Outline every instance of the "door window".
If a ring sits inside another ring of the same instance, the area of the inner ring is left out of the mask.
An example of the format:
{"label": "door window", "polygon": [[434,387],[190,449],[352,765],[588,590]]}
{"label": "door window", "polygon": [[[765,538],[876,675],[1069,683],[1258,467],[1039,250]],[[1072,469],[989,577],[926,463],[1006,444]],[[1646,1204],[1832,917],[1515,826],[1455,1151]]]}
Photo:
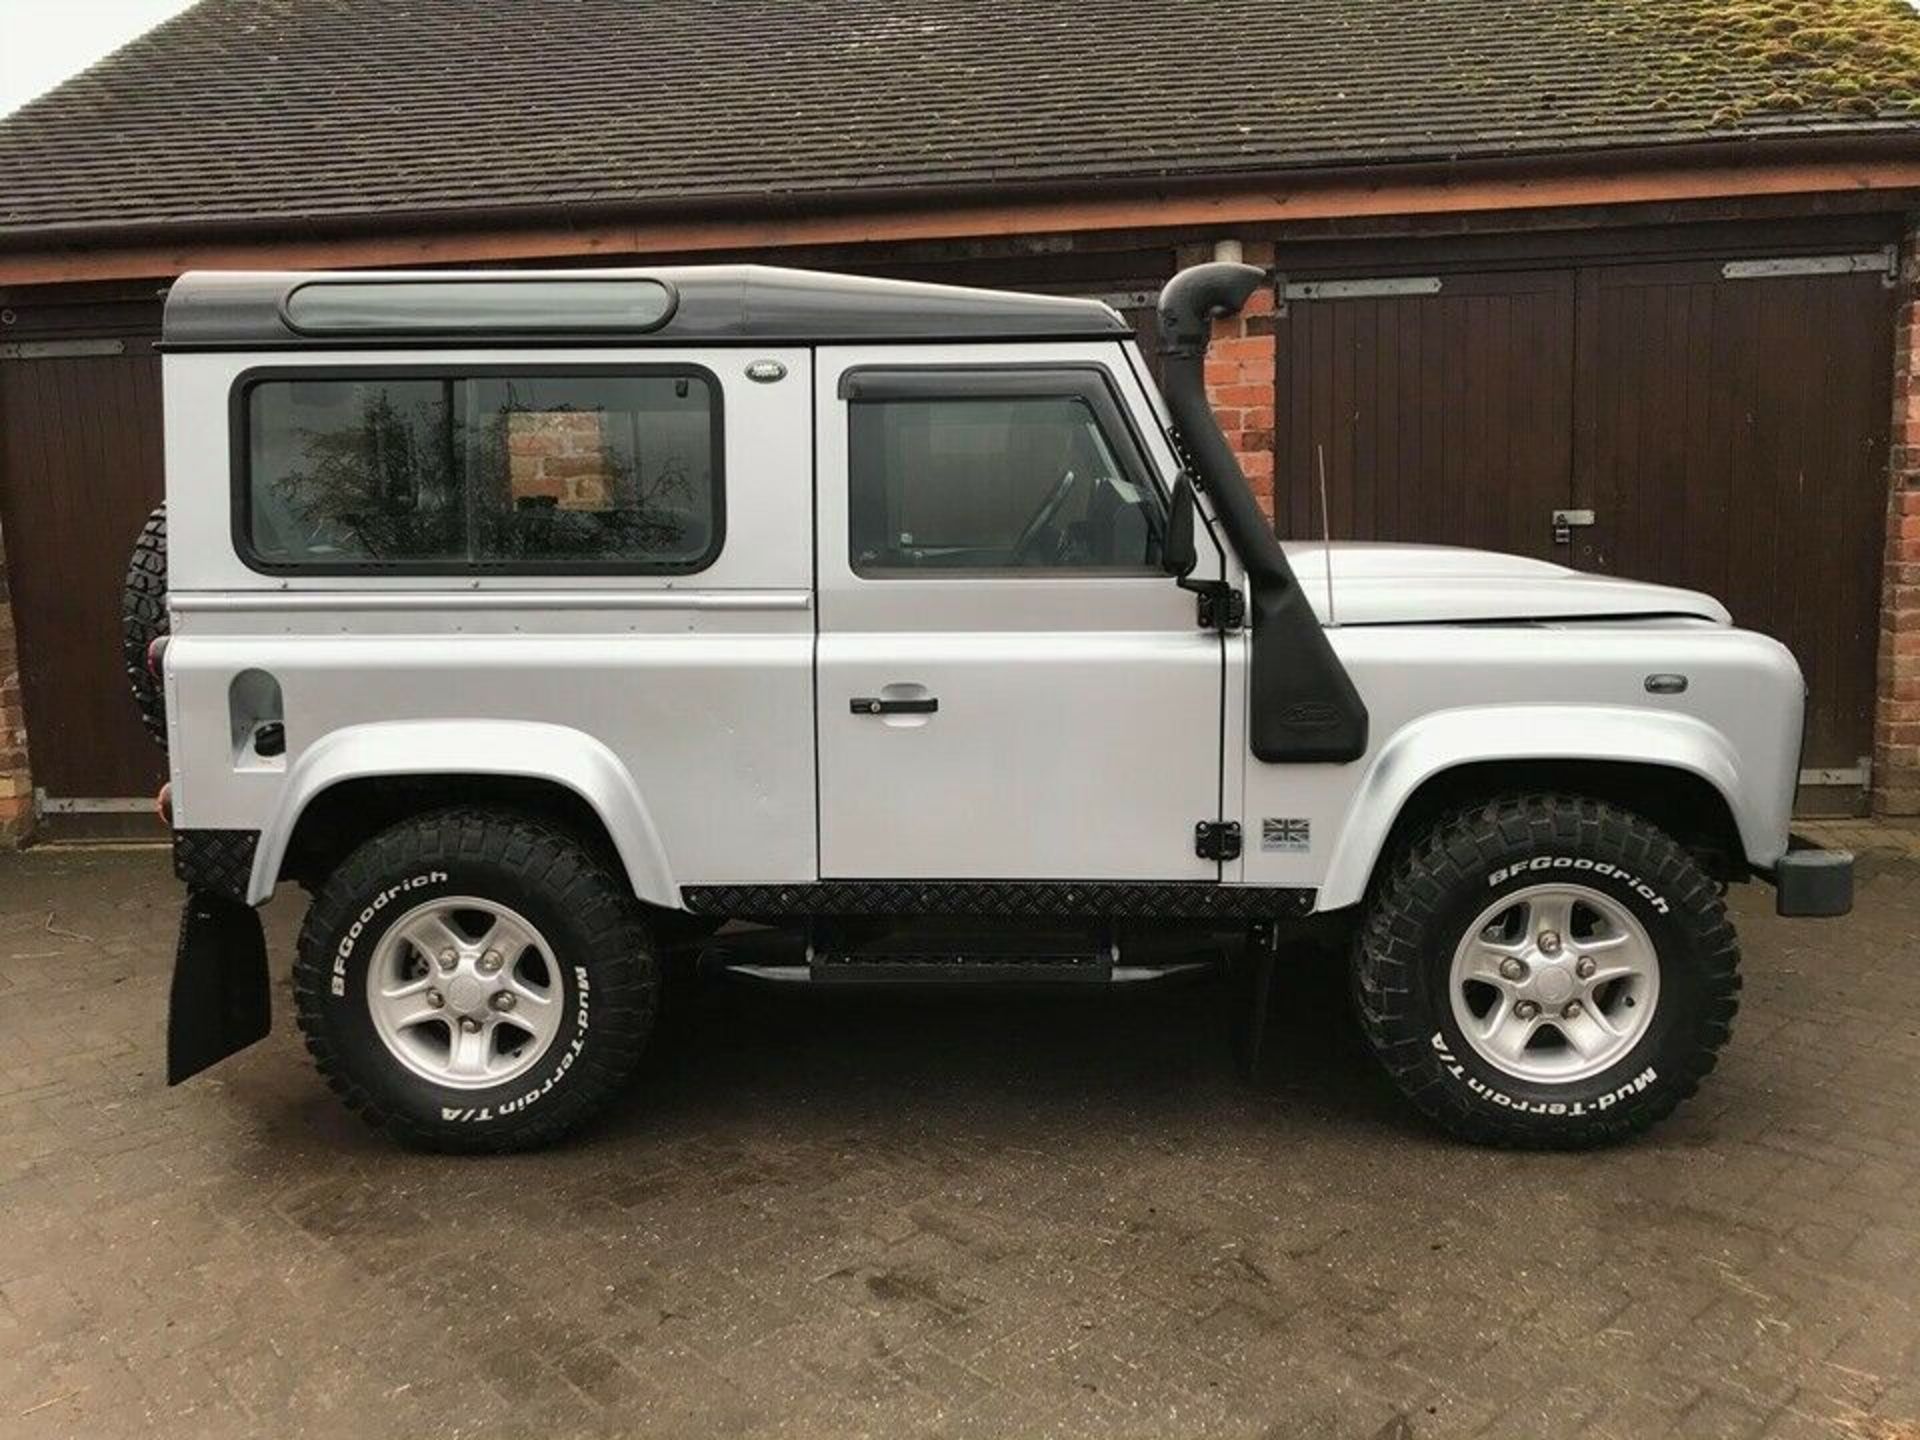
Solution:
{"label": "door window", "polygon": [[894,376],[863,377],[850,390],[850,558],[855,574],[885,579],[932,572],[1145,572],[1157,566],[1161,528],[1160,496],[1096,375],[1071,372],[1058,384],[1014,373],[997,385],[974,371],[939,376],[901,372]]}

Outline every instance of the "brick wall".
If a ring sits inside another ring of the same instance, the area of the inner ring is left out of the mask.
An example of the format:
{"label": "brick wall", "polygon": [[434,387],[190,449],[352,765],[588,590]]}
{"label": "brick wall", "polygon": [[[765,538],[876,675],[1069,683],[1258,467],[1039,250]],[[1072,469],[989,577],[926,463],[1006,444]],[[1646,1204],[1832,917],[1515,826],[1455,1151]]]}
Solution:
{"label": "brick wall", "polygon": [[[1256,291],[1238,316],[1216,321],[1206,363],[1206,380],[1209,396],[1224,433],[1263,510],[1271,521],[1274,511],[1275,296],[1269,286]],[[1246,242],[1241,257],[1248,265],[1271,266],[1274,258],[1272,242]],[[1212,254],[1197,254],[1192,260],[1212,259]]]}
{"label": "brick wall", "polygon": [[1920,252],[1919,224],[1905,236],[1895,336],[1895,373],[1890,455],[1890,486],[1878,670],[1878,699],[1873,760],[1873,807],[1876,814],[1890,816],[1920,815]]}
{"label": "brick wall", "polygon": [[601,413],[582,411],[509,411],[506,435],[509,455],[509,481],[512,498],[517,502],[529,498],[551,499],[559,509],[603,509],[611,502],[614,477]]}
{"label": "brick wall", "polygon": [[25,838],[32,824],[32,781],[28,762],[26,725],[20,687],[17,640],[7,580],[4,543],[0,541],[0,845],[16,846]]}

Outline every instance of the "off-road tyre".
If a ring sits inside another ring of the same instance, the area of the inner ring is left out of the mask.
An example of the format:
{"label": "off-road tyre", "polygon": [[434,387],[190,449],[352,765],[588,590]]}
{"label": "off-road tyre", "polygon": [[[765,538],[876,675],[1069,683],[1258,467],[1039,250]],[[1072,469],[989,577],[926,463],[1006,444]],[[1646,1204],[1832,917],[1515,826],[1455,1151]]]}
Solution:
{"label": "off-road tyre", "polygon": [[[465,809],[435,813],[399,824],[359,846],[319,887],[300,933],[293,977],[298,1023],[317,1068],[335,1092],[370,1124],[411,1147],[452,1152],[498,1152],[538,1148],[566,1135],[601,1112],[632,1077],[653,1026],[658,988],[657,965],[644,911],[622,878],[613,875],[574,837],[513,813]],[[440,895],[482,897],[506,905],[530,921],[548,941],[568,981],[558,1036],[530,1071],[503,1085],[480,1090],[439,1086],[407,1069],[378,1036],[366,996],[367,967],[387,930],[406,912]]]}
{"label": "off-road tyre", "polygon": [[166,507],[163,503],[152,512],[134,543],[123,588],[122,625],[122,656],[125,672],[142,725],[161,748],[168,746],[164,690],[160,678],[149,669],[148,654],[152,642],[168,633],[167,590],[167,528]]}
{"label": "off-road tyre", "polygon": [[[1714,1067],[1737,1007],[1739,948],[1717,884],[1671,837],[1638,815],[1589,799],[1535,793],[1484,803],[1442,819],[1407,846],[1372,892],[1354,945],[1354,994],[1363,1031],[1393,1082],[1418,1109],[1453,1135],[1478,1143],[1509,1147],[1578,1149],[1620,1141],[1670,1114]],[[1468,926],[1500,895],[1553,879],[1571,879],[1621,902],[1644,927],[1659,959],[1657,1013],[1631,1051],[1607,1069],[1589,1078],[1545,1085],[1522,1080],[1492,1065],[1459,1033],[1448,992],[1453,955]]]}

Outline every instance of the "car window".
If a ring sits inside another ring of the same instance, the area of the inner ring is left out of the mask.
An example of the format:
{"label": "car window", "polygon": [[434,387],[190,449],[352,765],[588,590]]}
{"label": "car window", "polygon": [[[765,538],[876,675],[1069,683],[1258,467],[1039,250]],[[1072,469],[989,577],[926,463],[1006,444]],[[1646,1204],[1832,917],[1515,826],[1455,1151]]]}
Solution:
{"label": "car window", "polygon": [[439,376],[368,375],[258,379],[245,388],[246,470],[243,487],[244,535],[254,560],[271,568],[343,568],[682,571],[699,568],[717,551],[721,522],[718,400],[711,379],[703,373],[569,374],[489,372]]}
{"label": "car window", "polygon": [[1109,434],[1093,405],[1080,395],[859,399],[850,403],[850,556],[855,573],[878,577],[946,570],[1140,571],[1156,565],[1159,496]]}

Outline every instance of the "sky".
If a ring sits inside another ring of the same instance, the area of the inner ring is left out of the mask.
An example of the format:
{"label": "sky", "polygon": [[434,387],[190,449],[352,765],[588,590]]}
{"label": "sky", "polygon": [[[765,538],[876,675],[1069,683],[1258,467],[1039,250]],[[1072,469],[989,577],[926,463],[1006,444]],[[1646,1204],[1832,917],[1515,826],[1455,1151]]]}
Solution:
{"label": "sky", "polygon": [[11,112],[162,21],[187,8],[192,0],[0,0],[0,116]]}

